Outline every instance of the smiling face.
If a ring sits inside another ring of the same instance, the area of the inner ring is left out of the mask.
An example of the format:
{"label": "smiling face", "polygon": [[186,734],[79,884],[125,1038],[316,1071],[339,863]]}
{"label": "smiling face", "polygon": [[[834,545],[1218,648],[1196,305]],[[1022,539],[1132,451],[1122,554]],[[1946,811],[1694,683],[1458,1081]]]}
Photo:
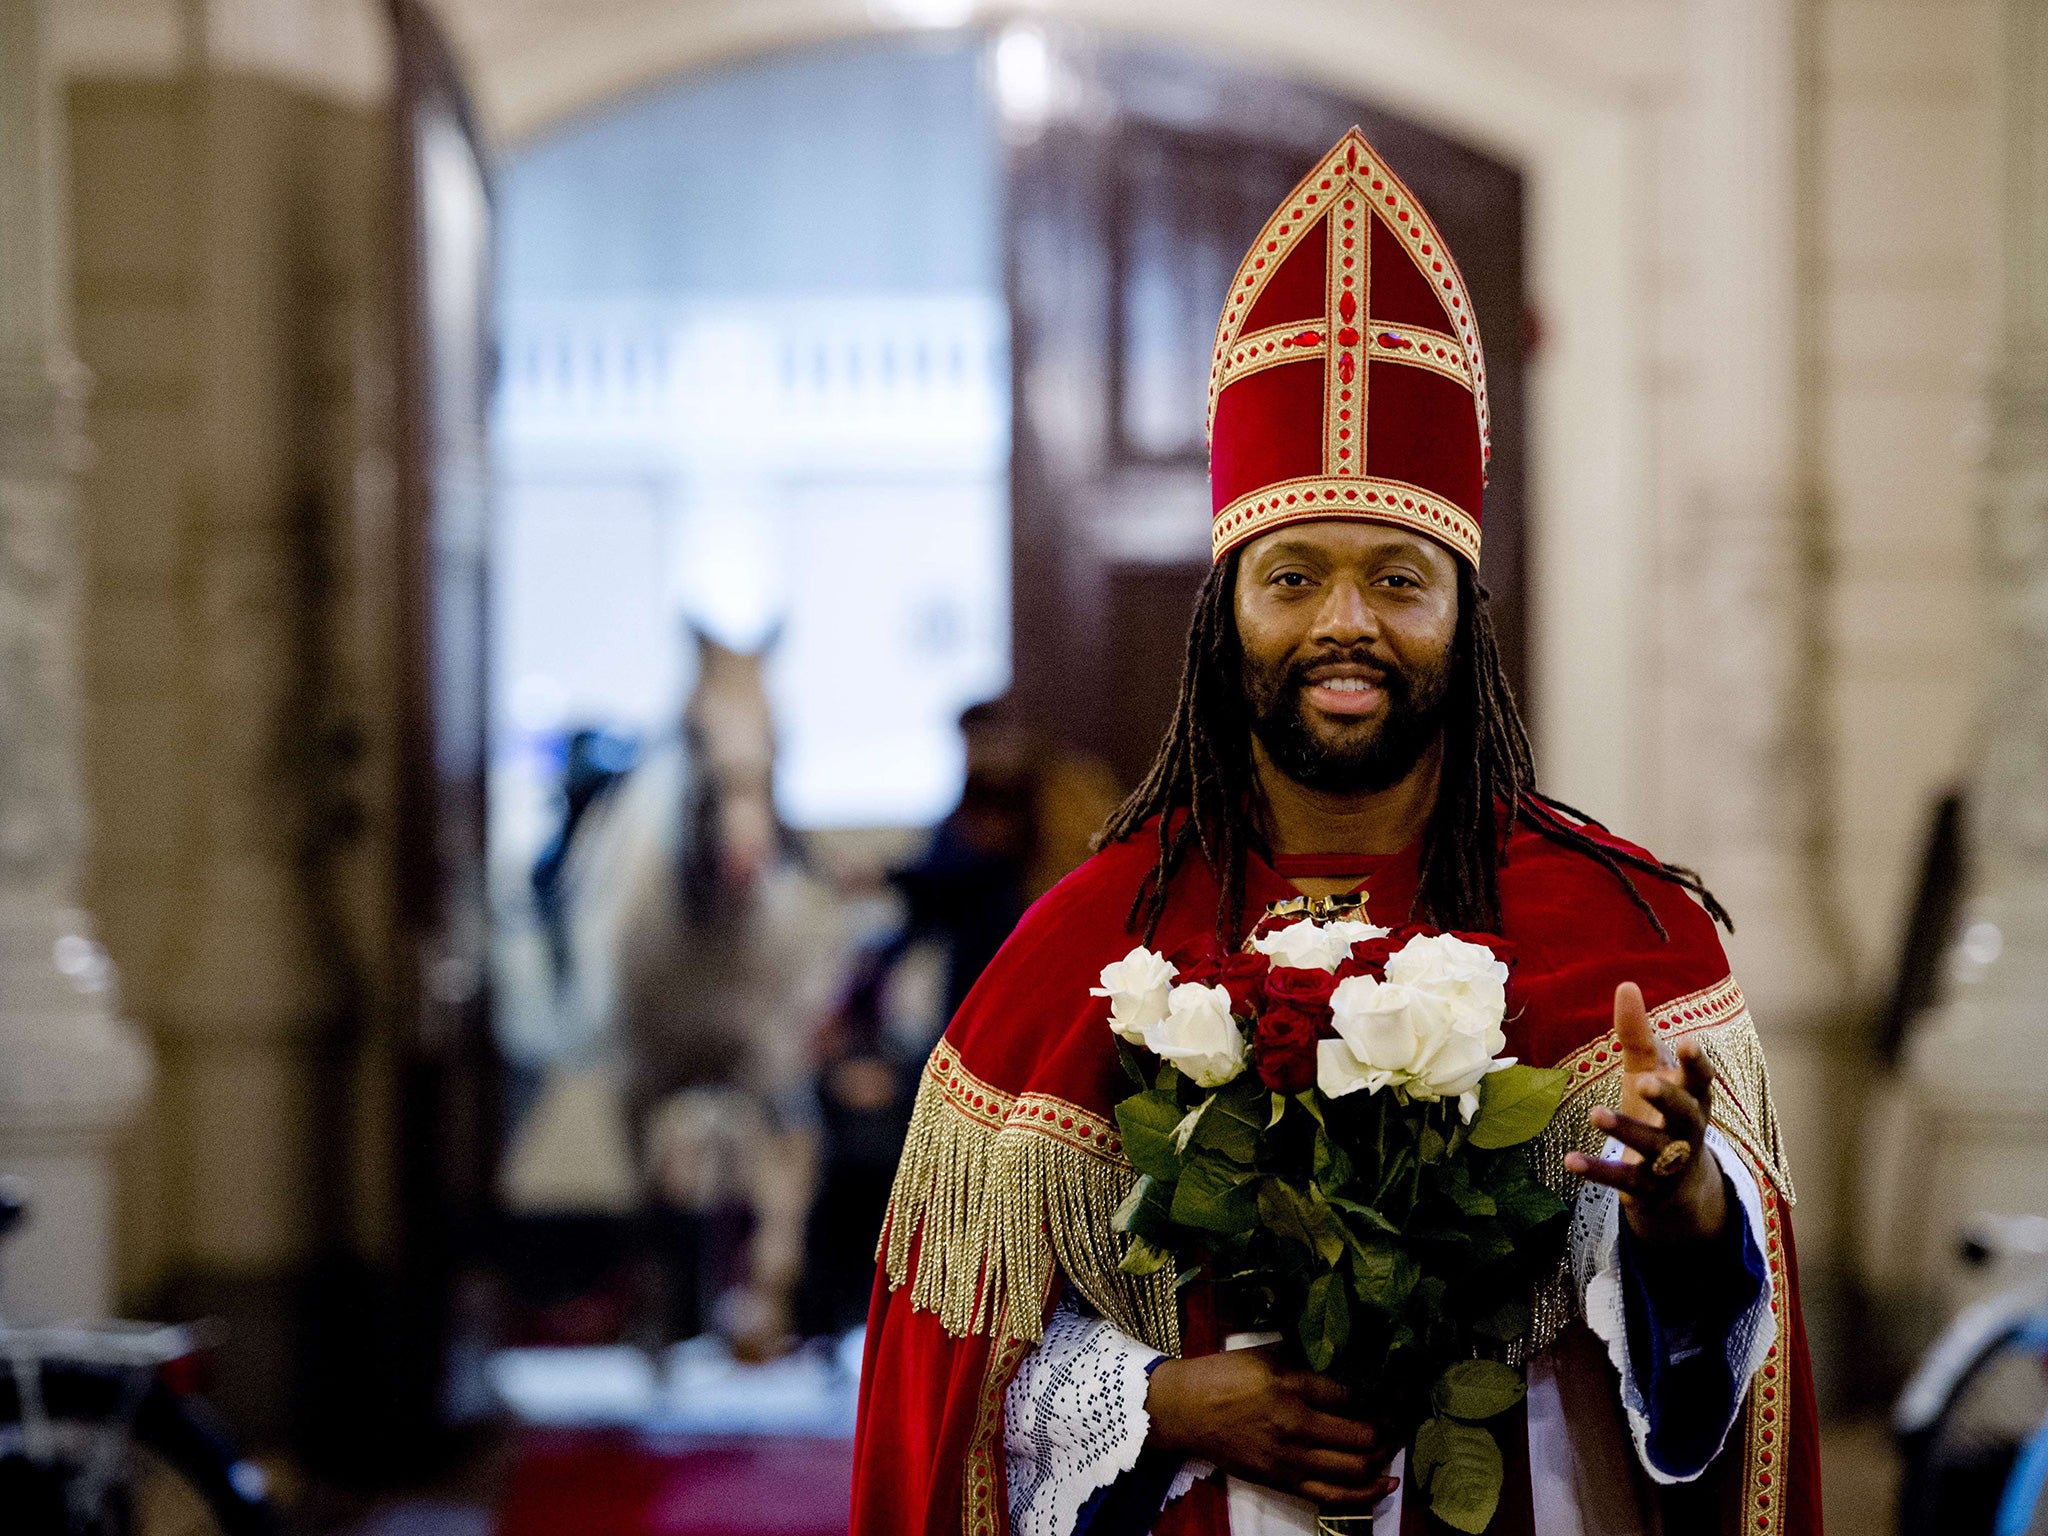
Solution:
{"label": "smiling face", "polygon": [[1256,737],[1275,767],[1306,788],[1336,794],[1374,794],[1409,776],[1438,737],[1449,662],[1460,610],[1457,557],[1425,536],[1364,521],[1332,519],[1291,524],[1254,540],[1242,552],[1234,595],[1235,619],[1243,656],[1243,681]]}

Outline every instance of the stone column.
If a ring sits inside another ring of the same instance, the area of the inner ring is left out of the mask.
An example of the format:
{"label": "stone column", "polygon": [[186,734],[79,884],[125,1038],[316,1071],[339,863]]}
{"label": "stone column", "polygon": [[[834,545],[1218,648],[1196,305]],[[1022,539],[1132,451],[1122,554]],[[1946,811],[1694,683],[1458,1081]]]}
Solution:
{"label": "stone column", "polygon": [[1698,867],[1736,919],[1729,955],[1764,1037],[1799,1196],[1797,1219],[1809,1320],[1824,1381],[1840,1309],[1843,1138],[1856,1110],[1845,1098],[1845,1024],[1854,1018],[1848,954],[1828,880],[1833,787],[1826,732],[1827,525],[1818,488],[1818,390],[1808,336],[1813,306],[1809,251],[1816,205],[1806,166],[1811,105],[1802,75],[1814,0],[1689,0],[1685,43],[1692,111],[1687,342],[1691,407],[1668,446],[1686,466],[1676,534],[1665,541],[1667,603],[1650,622],[1664,638],[1666,693],[1680,712],[1668,757],[1675,858]]}
{"label": "stone column", "polygon": [[2041,1070],[2048,1039],[2048,88],[2048,11],[2035,0],[2006,0],[2002,7],[2002,337],[1991,389],[1983,534],[1986,586],[1994,606],[1979,763],[1968,792],[1972,883],[1948,1001],[1916,1043],[1912,1067],[1930,1155],[1923,1157],[1921,1274],[1938,1283],[1950,1274],[1957,1226],[1978,1211],[2048,1214],[2048,1079]]}
{"label": "stone column", "polygon": [[84,836],[78,726],[80,688],[73,643],[78,590],[74,477],[81,453],[77,416],[84,381],[69,346],[62,114],[45,52],[49,0],[0,0],[0,1171],[20,1176],[34,1205],[32,1225],[0,1258],[0,1312],[20,1318],[102,1314],[110,1307],[110,1141],[129,1117],[148,1081],[148,1056],[138,1036],[116,1016],[110,969],[78,904]]}

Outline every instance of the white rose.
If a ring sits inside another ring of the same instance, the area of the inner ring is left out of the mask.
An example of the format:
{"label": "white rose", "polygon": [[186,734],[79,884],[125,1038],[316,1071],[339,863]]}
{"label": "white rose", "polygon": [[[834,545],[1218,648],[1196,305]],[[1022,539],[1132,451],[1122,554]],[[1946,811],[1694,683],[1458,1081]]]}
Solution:
{"label": "white rose", "polygon": [[1340,1038],[1320,1040],[1317,1044],[1317,1089],[1327,1098],[1337,1098],[1360,1091],[1376,1092],[1393,1082],[1396,1074],[1368,1067],[1360,1061],[1348,1042]]}
{"label": "white rose", "polygon": [[1389,930],[1361,921],[1348,919],[1322,924],[1310,919],[1305,919],[1254,940],[1253,949],[1271,958],[1280,967],[1334,972],[1348,956],[1355,942],[1385,935]]}
{"label": "white rose", "polygon": [[1332,1023],[1341,1042],[1363,1067],[1391,1074],[1405,1074],[1413,1068],[1421,1043],[1410,1008],[1411,994],[1407,988],[1360,975],[1339,981],[1331,996]]}
{"label": "white rose", "polygon": [[1247,1042],[1231,1014],[1230,994],[1225,987],[1185,984],[1171,988],[1165,1018],[1150,1028],[1144,1041],[1150,1049],[1205,1088],[1221,1087],[1242,1073],[1247,1057]]}
{"label": "white rose", "polygon": [[1427,1101],[1445,1098],[1457,1098],[1476,1089],[1479,1082],[1494,1066],[1493,1054],[1485,1038],[1450,1028],[1446,1011],[1444,1026],[1434,1039],[1426,1043],[1406,1086],[1413,1097]]}
{"label": "white rose", "polygon": [[1504,1016],[1508,967],[1487,948],[1445,933],[1413,937],[1386,963],[1386,981],[1431,992],[1451,1003],[1461,1032],[1478,1033],[1498,1026]]}
{"label": "white rose", "polygon": [[1091,995],[1111,999],[1110,1028],[1131,1044],[1146,1045],[1147,1032],[1167,1017],[1170,987],[1178,969],[1161,955],[1141,946],[1131,950],[1123,959],[1105,966],[1100,973],[1101,986],[1091,990]]}

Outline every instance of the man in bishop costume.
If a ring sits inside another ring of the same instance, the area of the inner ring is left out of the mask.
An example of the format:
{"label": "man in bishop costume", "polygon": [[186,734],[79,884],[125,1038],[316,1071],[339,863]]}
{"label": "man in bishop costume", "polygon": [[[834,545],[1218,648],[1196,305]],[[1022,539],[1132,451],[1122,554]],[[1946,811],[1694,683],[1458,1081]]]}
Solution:
{"label": "man in bishop costume", "polygon": [[1214,565],[1192,622],[1179,706],[1148,778],[1110,822],[1099,853],[1030,910],[929,1057],[882,1239],[862,1387],[853,1508],[854,1536],[1308,1535],[1321,1514],[1368,1512],[1376,1536],[1429,1531],[1424,1498],[1404,1496],[1401,1459],[1373,1427],[1373,1406],[1308,1371],[1281,1345],[1235,1337],[1209,1283],[1125,1274],[1113,1215],[1134,1183],[1112,1112],[1126,1088],[1095,984],[1102,968],[1142,942],[1173,958],[1236,948],[1268,905],[1305,896],[1363,892],[1371,918],[1503,935],[1517,959],[1508,1053],[1569,1072],[1568,1096],[1533,1160],[1573,1213],[1564,1264],[1531,1298],[1531,1329],[1509,1352],[1527,1388],[1503,1438],[1507,1478],[1490,1530],[1500,1536],[1617,1536],[1680,1531],[1819,1536],[1815,1410],[1789,1218],[1792,1196],[1757,1035],[1715,932],[1721,912],[1701,882],[1536,790],[1529,742],[1501,673],[1477,568],[1488,439],[1487,377],[1469,294],[1428,213],[1355,129],[1312,169],[1269,220],[1234,278],[1220,322],[1209,393]]}

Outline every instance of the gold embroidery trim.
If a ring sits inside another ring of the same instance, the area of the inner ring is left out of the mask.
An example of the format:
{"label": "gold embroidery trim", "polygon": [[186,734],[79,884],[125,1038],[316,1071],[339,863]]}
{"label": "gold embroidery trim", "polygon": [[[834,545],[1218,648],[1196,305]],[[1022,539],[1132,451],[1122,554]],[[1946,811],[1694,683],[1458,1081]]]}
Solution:
{"label": "gold embroidery trim", "polygon": [[962,1494],[963,1536],[1003,1536],[1008,1526],[1003,1469],[999,1460],[1002,1450],[1002,1404],[1009,1385],[1030,1344],[1016,1338],[993,1343],[987,1360],[974,1426],[964,1460]]}
{"label": "gold embroidery trim", "polygon": [[[1238,330],[1273,276],[1310,229],[1326,214],[1336,217],[1346,196],[1364,201],[1378,220],[1392,232],[1444,305],[1468,359],[1484,464],[1490,461],[1490,415],[1484,359],[1468,290],[1435,224],[1401,181],[1355,127],[1301,180],[1262,229],[1235,274],[1221,314],[1213,356],[1207,418],[1212,436],[1217,402],[1225,382],[1219,366],[1238,338]],[[1371,226],[1364,225],[1356,270],[1362,271]],[[1343,249],[1339,240],[1332,245],[1332,270],[1341,266]],[[1323,322],[1334,327],[1342,322],[1333,310]],[[1372,324],[1361,297],[1360,320]]]}
{"label": "gold embroidery trim", "polygon": [[1459,383],[1470,391],[1473,382],[1469,363],[1461,342],[1448,334],[1410,325],[1374,323],[1366,338],[1368,355],[1372,360],[1412,365],[1432,370]]}
{"label": "gold embroidery trim", "polygon": [[1481,537],[1477,520],[1455,503],[1409,483],[1382,477],[1305,477],[1279,482],[1239,498],[1216,515],[1212,531],[1213,552],[1219,557],[1225,549],[1291,522],[1356,513],[1380,521],[1408,526],[1452,547],[1477,565]]}
{"label": "gold embroidery trim", "polygon": [[1791,1439],[1792,1397],[1788,1340],[1790,1297],[1779,1203],[1763,1188],[1766,1261],[1772,1281],[1771,1303],[1775,1327],[1774,1340],[1750,1384],[1747,1404],[1741,1529],[1757,1536],[1778,1536],[1784,1528],[1787,1454]]}
{"label": "gold embroidery trim", "polygon": [[1108,1320],[1157,1349],[1177,1356],[1180,1347],[1178,1301],[1171,1269],[1141,1278],[1119,1270],[1128,1240],[1112,1228],[1112,1215],[1132,1187],[1133,1174],[1112,1121],[1052,1095],[1005,1095],[966,1071],[949,1042],[940,1041],[923,1073],[878,1252],[892,1289],[910,1285],[912,1306],[935,1314],[950,1334],[1037,1342],[1056,1269]]}
{"label": "gold embroidery trim", "polygon": [[1298,361],[1312,361],[1323,357],[1328,345],[1328,327],[1317,320],[1262,329],[1240,338],[1217,363],[1218,388],[1277,364]]}

